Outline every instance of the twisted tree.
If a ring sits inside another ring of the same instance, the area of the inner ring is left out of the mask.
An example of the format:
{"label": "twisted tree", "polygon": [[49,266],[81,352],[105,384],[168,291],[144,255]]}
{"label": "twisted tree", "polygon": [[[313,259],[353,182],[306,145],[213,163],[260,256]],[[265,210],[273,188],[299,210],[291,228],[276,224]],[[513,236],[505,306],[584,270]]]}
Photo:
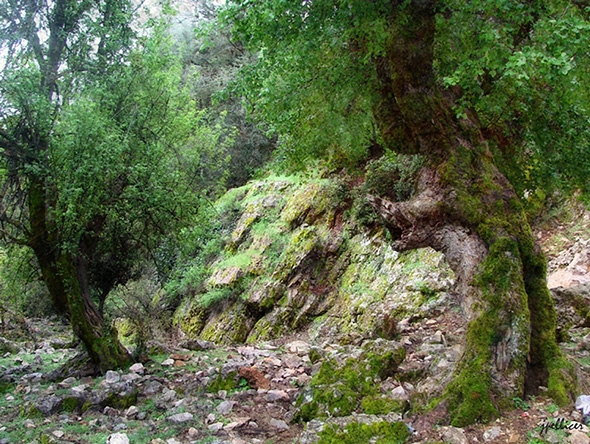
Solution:
{"label": "twisted tree", "polygon": [[133,10],[126,0],[83,1],[61,0],[10,0],[0,4],[0,37],[5,65],[0,83],[0,135],[2,196],[0,211],[1,233],[5,241],[23,244],[34,252],[44,281],[56,309],[68,317],[75,333],[82,341],[91,359],[100,371],[127,365],[132,359],[96,306],[95,299],[104,299],[112,287],[131,278],[134,264],[151,253],[163,238],[189,222],[199,203],[198,191],[201,186],[197,173],[201,154],[207,153],[207,159],[216,159],[219,131],[208,129],[200,123],[197,110],[181,83],[181,66],[166,48],[165,33],[156,27],[149,38],[136,39],[131,27]]}
{"label": "twisted tree", "polygon": [[[452,381],[441,393],[454,426],[494,418],[510,399],[537,392],[539,386],[548,387],[549,394],[559,405],[568,404],[575,386],[574,372],[556,344],[554,307],[546,283],[546,261],[533,238],[522,204],[523,190],[561,183],[571,188],[586,189],[584,176],[588,171],[588,161],[579,161],[573,166],[562,160],[582,151],[589,160],[589,141],[574,128],[588,122],[583,93],[577,100],[562,103],[569,111],[545,105],[560,97],[586,75],[582,67],[582,30],[589,29],[585,12],[560,2],[512,1],[482,2],[422,0],[396,1],[336,1],[232,0],[227,16],[239,38],[262,51],[258,67],[247,74],[253,112],[260,112],[288,136],[283,149],[296,157],[323,156],[341,161],[374,144],[396,153],[423,155],[424,160],[413,199],[397,203],[378,196],[368,196],[369,202],[383,219],[399,251],[429,246],[444,253],[456,274],[462,308],[469,321],[465,341],[465,350]],[[539,131],[540,122],[571,127],[570,136]],[[550,29],[563,31],[562,40],[570,39],[568,44],[550,36]],[[558,156],[553,151],[554,143],[565,148]],[[543,176],[551,170],[553,181]],[[527,104],[529,116],[521,114]]]}

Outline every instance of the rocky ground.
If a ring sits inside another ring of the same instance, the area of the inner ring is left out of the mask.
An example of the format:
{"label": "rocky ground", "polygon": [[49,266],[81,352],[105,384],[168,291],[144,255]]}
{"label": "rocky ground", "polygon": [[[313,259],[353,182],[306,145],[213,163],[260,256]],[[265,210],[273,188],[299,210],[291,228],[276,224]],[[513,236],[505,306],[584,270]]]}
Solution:
{"label": "rocky ground", "polygon": [[[465,323],[452,283],[433,254],[418,252],[404,263],[391,255],[386,248],[358,241],[345,264],[352,278],[338,300],[344,300],[347,295],[373,294],[355,284],[364,274],[378,291],[384,276],[411,276],[409,280],[382,286],[396,289],[391,295],[371,289],[375,297],[341,304],[321,318],[320,327],[307,327],[273,341],[255,341],[243,346],[213,344],[208,341],[192,340],[159,347],[159,351],[127,371],[109,372],[101,377],[86,376],[82,367],[74,376],[59,375],[59,368],[79,353],[68,327],[57,320],[2,321],[0,328],[0,444],[33,443],[185,443],[250,444],[407,443],[488,444],[513,443],[534,444],[549,443],[590,444],[588,430],[581,413],[572,406],[561,409],[543,396],[544,387],[536,397],[512,399],[514,409],[490,424],[478,424],[461,429],[446,426],[439,411],[422,409],[447,382],[462,351]],[[560,346],[577,369],[579,395],[590,393],[590,214],[576,209],[556,232],[554,220],[540,226],[536,235],[549,257],[549,281],[557,304]],[[400,294],[410,295],[400,304],[413,306],[399,322],[388,317]],[[373,327],[379,334],[363,334],[378,316],[383,322]],[[270,314],[268,318],[280,326],[281,316]],[[316,291],[318,300],[323,300],[324,291]],[[295,290],[290,290],[289,297],[297,300]]]}
{"label": "rocky ground", "polygon": [[[379,340],[357,345],[332,344],[329,340],[311,345],[306,336],[240,347],[218,346],[206,341],[186,341],[181,347],[120,372],[108,372],[104,377],[94,378],[80,375],[57,381],[55,369],[76,353],[76,349],[66,348],[71,340],[66,327],[58,322],[29,322],[30,340],[25,342],[3,341],[4,352],[0,364],[0,443],[155,443],[302,443],[330,442],[321,431],[334,427],[340,431],[350,422],[371,424],[385,420],[389,422],[402,421],[410,433],[407,442],[484,443],[559,443],[590,444],[587,425],[581,430],[565,430],[560,425],[560,419],[582,422],[582,414],[572,408],[561,409],[542,396],[530,399],[514,399],[514,410],[492,423],[459,429],[440,425],[435,411],[428,414],[389,413],[367,414],[358,409],[345,416],[333,416],[327,420],[297,421],[301,403],[297,399],[309,389],[312,376],[318,373],[323,362],[352,358],[361,360],[363,347],[372,349],[404,346],[407,354],[394,375],[379,381],[380,398],[402,401],[409,407],[415,393],[424,392],[425,387],[415,387],[406,376],[419,373],[432,366],[445,367],[445,363],[458,358],[455,337],[460,336],[455,311],[449,310],[435,318],[415,320],[400,326],[400,337],[394,341]],[[563,348],[577,365],[583,387],[590,369],[590,328],[578,326],[571,329]],[[427,379],[419,384],[439,384],[445,381]],[[560,430],[542,428],[552,420]]]}

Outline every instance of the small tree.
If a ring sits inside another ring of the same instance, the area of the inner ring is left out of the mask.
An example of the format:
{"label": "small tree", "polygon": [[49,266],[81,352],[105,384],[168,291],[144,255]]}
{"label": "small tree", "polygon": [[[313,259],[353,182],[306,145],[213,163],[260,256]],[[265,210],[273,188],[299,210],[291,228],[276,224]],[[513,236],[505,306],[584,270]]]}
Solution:
{"label": "small tree", "polygon": [[7,55],[4,73],[0,81],[0,133],[2,196],[0,215],[4,240],[29,247],[34,253],[55,308],[69,317],[75,334],[83,341],[91,359],[101,371],[130,363],[130,357],[110,326],[106,325],[92,298],[93,294],[106,295],[111,288],[129,278],[132,263],[155,249],[162,238],[189,221],[199,203],[198,191],[203,185],[196,172],[202,155],[221,164],[223,160],[217,153],[219,132],[199,124],[200,117],[181,82],[181,67],[167,49],[163,33],[155,28],[152,37],[135,40],[130,24],[132,19],[130,4],[126,0],[78,1],[13,0],[0,6],[0,43]]}

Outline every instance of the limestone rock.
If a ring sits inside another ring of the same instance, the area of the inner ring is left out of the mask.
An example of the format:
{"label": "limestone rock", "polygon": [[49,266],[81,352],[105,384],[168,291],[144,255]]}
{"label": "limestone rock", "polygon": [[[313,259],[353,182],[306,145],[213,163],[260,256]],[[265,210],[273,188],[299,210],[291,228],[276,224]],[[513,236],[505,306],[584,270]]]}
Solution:
{"label": "limestone rock", "polygon": [[290,428],[289,427],[285,421],[283,420],[272,418],[271,418],[269,422],[271,426],[276,428],[280,430],[287,430]]}
{"label": "limestone rock", "polygon": [[105,378],[105,382],[109,384],[113,384],[119,382],[120,380],[120,376],[118,372],[110,370],[109,369],[106,373]]}
{"label": "limestone rock", "polygon": [[202,351],[211,349],[215,348],[214,343],[210,341],[206,341],[198,339],[192,339],[183,342],[178,345],[183,348],[194,351]]}
{"label": "limestone rock", "polygon": [[586,434],[580,431],[575,430],[577,431],[573,431],[567,439],[568,444],[590,444],[590,437]]}
{"label": "limestone rock", "polygon": [[129,367],[129,371],[139,374],[144,374],[145,370],[145,368],[142,363],[136,363]]}
{"label": "limestone rock", "polygon": [[470,444],[463,430],[459,428],[453,427],[443,427],[442,437],[445,442],[449,444]]}
{"label": "limestone rock", "polygon": [[223,429],[224,426],[222,422],[216,422],[218,423],[211,424],[208,426],[208,430],[213,433],[215,433]]}
{"label": "limestone rock", "polygon": [[290,401],[290,397],[289,396],[285,391],[281,390],[270,390],[264,397],[267,401],[271,402],[282,401]]}
{"label": "limestone rock", "polygon": [[125,412],[125,416],[129,418],[132,418],[138,415],[139,411],[137,407],[135,406],[130,406]]}
{"label": "limestone rock", "polygon": [[222,401],[217,407],[217,411],[220,415],[224,416],[230,413],[232,410],[235,404],[235,402],[231,401]]}
{"label": "limestone rock", "polygon": [[502,431],[500,427],[496,426],[490,428],[484,432],[483,437],[485,441],[491,441],[499,437],[502,433]]}
{"label": "limestone rock", "polygon": [[40,411],[43,416],[49,416],[59,411],[61,407],[61,403],[62,399],[55,395],[51,395],[41,399],[37,401],[34,406]]}
{"label": "limestone rock", "polygon": [[128,436],[124,433],[116,433],[107,437],[106,444],[129,444],[130,442]]}
{"label": "limestone rock", "polygon": [[207,283],[212,287],[217,287],[228,286],[236,282],[244,276],[244,272],[241,268],[237,267],[227,267],[229,268],[218,269],[215,271]]}
{"label": "limestone rock", "polygon": [[180,413],[173,415],[168,418],[169,421],[175,423],[182,423],[190,421],[192,421],[194,417],[191,413],[185,412],[184,413]]}

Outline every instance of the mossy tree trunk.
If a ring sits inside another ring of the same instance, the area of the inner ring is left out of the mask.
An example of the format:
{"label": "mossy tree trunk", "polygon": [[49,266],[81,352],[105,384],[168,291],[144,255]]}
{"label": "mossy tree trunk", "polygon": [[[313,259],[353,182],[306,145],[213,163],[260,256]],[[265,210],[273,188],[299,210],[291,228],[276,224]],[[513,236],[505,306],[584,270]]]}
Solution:
{"label": "mossy tree trunk", "polygon": [[373,111],[386,146],[397,152],[422,154],[427,159],[419,177],[417,193],[411,201],[394,203],[369,195],[370,202],[385,221],[400,251],[429,246],[443,252],[457,276],[462,306],[469,319],[465,351],[451,383],[445,388],[443,397],[448,403],[449,414],[454,425],[463,425],[479,420],[490,420],[512,397],[522,397],[526,391],[534,394],[540,384],[549,388],[549,395],[560,405],[567,403],[574,383],[570,367],[558,348],[555,337],[555,311],[546,283],[546,266],[544,256],[536,245],[519,200],[511,185],[494,164],[475,117],[459,119],[454,115],[452,98],[436,84],[433,69],[436,2],[417,0],[410,2],[390,20],[390,33],[385,55],[375,59],[380,101]]}
{"label": "mossy tree trunk", "polygon": [[[104,373],[108,370],[128,366],[132,362],[128,352],[119,342],[116,330],[107,326],[92,300],[88,283],[88,258],[90,253],[83,248],[75,254],[64,251],[59,244],[55,228],[50,218],[48,209],[49,197],[42,178],[32,175],[29,186],[30,244],[38,260],[44,281],[57,310],[69,318],[74,332],[83,342],[91,360],[98,370]],[[82,244],[82,247],[89,248],[87,244]]]}
{"label": "mossy tree trunk", "polygon": [[[83,342],[93,363],[101,371],[128,365],[131,361],[130,355],[118,340],[116,331],[106,326],[90,296],[88,281],[88,261],[96,247],[96,239],[90,238],[100,232],[100,227],[104,222],[106,216],[100,216],[85,228],[83,237],[76,246],[65,250],[55,218],[55,212],[57,196],[51,185],[53,179],[47,170],[50,134],[50,130],[25,113],[22,124],[16,133],[17,138],[8,138],[15,152],[24,152],[22,160],[26,166],[19,173],[25,171],[23,185],[26,189],[29,225],[25,232],[26,244],[33,249],[39,264],[43,278],[57,311],[69,317],[74,332]],[[23,13],[27,21],[22,29],[26,36],[26,41],[39,67],[40,80],[38,93],[43,97],[45,103],[59,109],[56,93],[60,70],[64,66],[67,41],[79,27],[79,21],[88,11],[89,5],[71,0],[56,0],[52,3],[45,30],[47,41],[41,45],[38,30],[34,22],[37,11],[28,4],[14,5],[22,8],[17,14]],[[112,5],[107,3],[107,16]]]}

